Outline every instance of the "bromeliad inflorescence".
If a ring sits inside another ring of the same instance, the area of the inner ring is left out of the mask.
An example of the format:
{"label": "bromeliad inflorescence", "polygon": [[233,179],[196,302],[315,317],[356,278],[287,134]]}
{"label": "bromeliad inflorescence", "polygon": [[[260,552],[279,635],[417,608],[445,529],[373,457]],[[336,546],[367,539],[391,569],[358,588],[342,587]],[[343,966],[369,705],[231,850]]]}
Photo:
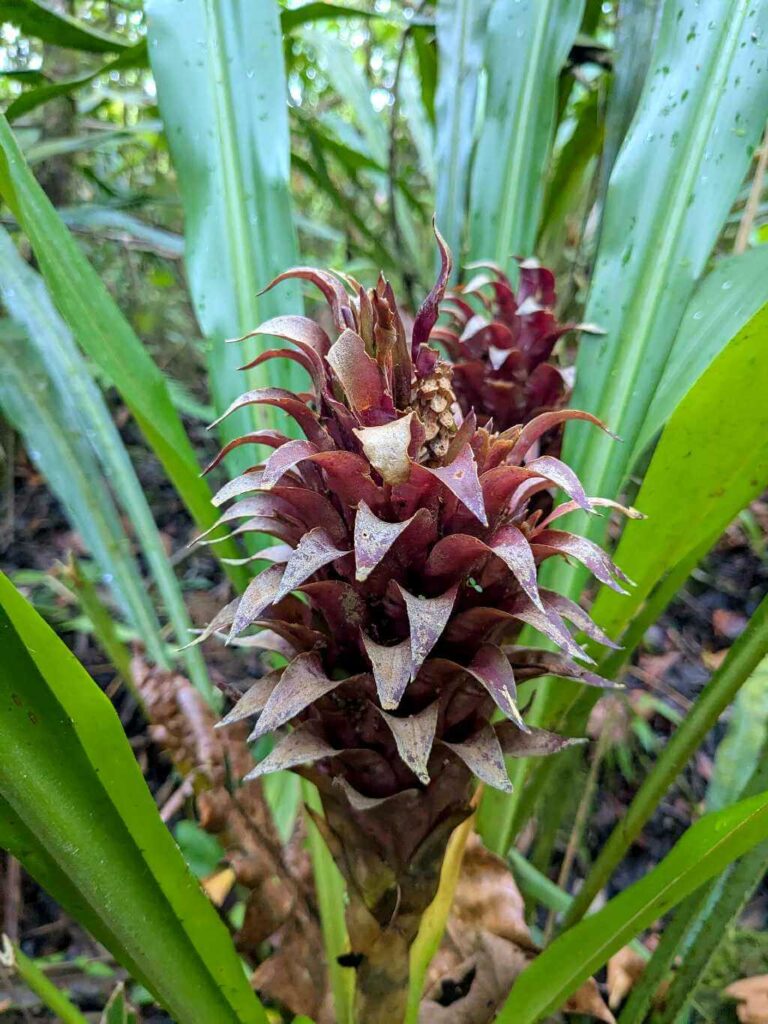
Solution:
{"label": "bromeliad inflorescence", "polygon": [[556,295],[554,274],[535,260],[519,260],[519,278],[516,290],[503,269],[492,263],[474,265],[475,275],[463,285],[456,286],[447,292],[442,308],[444,321],[433,328],[430,339],[444,347],[453,364],[453,382],[458,401],[465,414],[474,409],[481,426],[491,419],[498,432],[527,422],[539,413],[565,407],[570,391],[567,376],[553,358],[554,347],[564,334],[574,329],[596,333],[597,329],[589,325],[559,322],[555,313]]}
{"label": "bromeliad inflorescence", "polygon": [[[568,511],[613,503],[587,497],[574,473],[554,456],[532,457],[539,438],[569,418],[601,423],[586,412],[554,410],[495,434],[478,425],[476,413],[458,408],[451,368],[428,343],[450,271],[450,255],[438,234],[443,269],[407,334],[390,285],[381,277],[373,290],[325,271],[298,267],[277,277],[308,279],[321,290],[331,309],[335,337],[303,316],[276,317],[251,333],[285,339],[293,347],[263,352],[253,364],[284,356],[302,364],[313,382],[309,396],[267,387],[246,393],[228,411],[261,403],[281,409],[296,421],[306,437],[297,441],[272,430],[259,430],[227,444],[212,465],[243,443],[274,448],[266,460],[224,486],[214,498],[217,506],[236,500],[218,520],[245,532],[267,533],[277,542],[258,554],[272,563],[210,623],[199,639],[228,630],[231,639],[283,655],[287,664],[255,681],[224,720],[225,724],[257,715],[253,738],[278,733],[277,745],[249,776],[293,768],[311,779],[320,791],[326,816],[318,822],[349,886],[348,926],[358,968],[359,1019],[369,1022],[401,1020],[407,987],[409,947],[435,891],[448,836],[469,811],[473,776],[504,791],[510,788],[503,757],[547,754],[571,742],[525,725],[516,701],[516,682],[551,673],[597,686],[608,684],[578,662],[590,662],[567,623],[603,645],[609,642],[578,605],[537,585],[537,566],[552,555],[573,558],[587,565],[599,580],[619,590],[626,578],[599,547],[558,527],[557,520]],[[515,640],[523,624],[530,624],[556,645],[558,654],[519,646]],[[539,499],[559,487],[570,499],[547,513]]]}

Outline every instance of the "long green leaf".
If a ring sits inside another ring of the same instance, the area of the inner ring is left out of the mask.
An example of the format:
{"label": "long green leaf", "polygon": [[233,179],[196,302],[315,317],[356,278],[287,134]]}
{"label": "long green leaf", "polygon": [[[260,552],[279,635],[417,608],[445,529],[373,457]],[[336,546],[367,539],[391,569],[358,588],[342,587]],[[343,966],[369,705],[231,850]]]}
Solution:
{"label": "long green leaf", "polygon": [[[344,911],[345,899],[345,883],[321,834],[309,815],[307,815],[307,844],[312,862],[320,914],[321,925],[337,1024],[354,1024],[354,973],[347,967],[341,966],[338,962],[339,957],[349,952],[349,942]],[[307,807],[322,815],[322,805],[316,789],[308,780],[302,780],[301,788]]]}
{"label": "long green leaf", "polygon": [[555,268],[562,266],[568,236],[583,220],[591,192],[591,185],[603,140],[604,127],[600,109],[598,89],[593,88],[576,108],[573,131],[557,154],[546,188],[537,251],[544,263]]}
{"label": "long green leaf", "polygon": [[[639,433],[661,377],[686,307],[747,170],[765,120],[768,90],[760,41],[768,29],[768,6],[753,0],[666,0],[662,11],[657,44],[637,112],[620,151],[611,176],[594,275],[585,319],[601,325],[607,333],[596,343],[580,347],[573,406],[594,412],[625,440],[619,447],[604,435],[567,428],[563,456],[580,476],[590,494],[615,495],[625,478]],[[599,541],[606,533],[606,520],[587,524],[588,536]]]}
{"label": "long green leaf", "polygon": [[662,377],[654,394],[639,436],[631,462],[641,455],[645,448],[660,431],[682,399],[724,347],[743,329],[768,300],[768,245],[719,261],[697,288],[686,310]]}
{"label": "long green leaf", "polygon": [[112,706],[75,658],[4,576],[0,576],[0,742],[4,753],[0,765],[0,843],[14,853],[34,876],[120,960],[137,980],[145,984],[179,1024],[265,1024],[266,1017],[251,990],[225,928],[193,878],[161,820]]}
{"label": "long green leaf", "polygon": [[[199,477],[199,467],[185,430],[174,408],[163,376],[115,304],[99,276],[87,260],[29,170],[7,121],[0,115],[0,192],[30,241],[54,302],[80,346],[118,390],[197,524],[205,530],[216,521],[208,487]],[[237,549],[228,543],[216,545],[218,556],[236,556]],[[242,582],[244,574],[235,567],[229,567],[231,579]]]}
{"label": "long green leaf", "polygon": [[578,920],[586,911],[651,816],[664,794],[744,683],[768,652],[768,596],[755,611],[748,627],[732,647],[721,667],[713,676],[662,752],[628,809],[600,852],[566,917],[566,925]]}
{"label": "long green leaf", "polygon": [[[58,422],[53,403],[41,416],[38,410],[16,401],[15,417],[24,435],[35,436],[34,448],[41,464],[46,463],[65,490],[59,492],[67,506],[67,495],[78,489],[76,509],[90,507],[92,496],[103,489],[99,466],[131,522],[169,616],[179,647],[187,642],[191,624],[181,591],[160,537],[148,503],[124,445],[85,362],[38,275],[25,264],[6,231],[0,227],[0,293],[10,314],[26,329],[27,341],[14,347],[13,373],[25,376],[27,371],[47,380],[47,387],[35,404],[48,405],[51,394],[59,398],[59,407],[69,411],[69,422]],[[216,692],[209,679],[200,650],[193,648],[186,652],[184,659],[194,683],[210,700]],[[55,451],[78,434],[90,452],[87,464],[80,463],[77,451],[65,470]],[[116,516],[116,550],[125,550],[130,558],[130,544]],[[77,523],[86,544],[90,544],[89,532]],[[146,596],[139,580],[139,591],[145,604]],[[152,634],[147,640],[152,648]]]}
{"label": "long green leaf", "polygon": [[570,994],[633,937],[736,859],[763,841],[768,831],[768,793],[762,793],[721,811],[707,815],[689,829],[662,862],[641,880],[610,901],[604,908],[564,933],[520,975],[497,1019],[497,1024],[534,1024],[561,1006]]}
{"label": "long green leaf", "polygon": [[740,690],[731,710],[725,735],[718,745],[711,778],[707,787],[706,804],[708,810],[717,810],[736,799],[743,790],[753,771],[768,737],[768,657],[756,667],[751,676]]}
{"label": "long green leaf", "polygon": [[[293,362],[275,361],[246,374],[237,372],[248,351],[241,345],[224,345],[225,339],[240,336],[277,313],[301,312],[300,290],[290,284],[259,298],[257,294],[275,275],[299,262],[289,189],[290,158],[286,84],[278,4],[272,0],[182,0],[148,0],[147,9],[150,56],[173,162],[178,175],[186,217],[186,264],[197,317],[209,345],[209,366],[214,406],[221,412],[244,390],[271,383],[291,387],[303,378]],[[256,415],[244,409],[224,422],[221,433],[226,440],[252,430]],[[242,447],[232,454],[232,466],[243,470],[254,461]],[[273,423],[276,417],[261,407],[260,420]]]}
{"label": "long green leaf", "polygon": [[[681,1009],[694,994],[698,983],[718,946],[727,936],[729,927],[765,873],[768,863],[768,842],[763,842],[751,850],[737,863],[728,867],[721,877],[694,893],[683,902],[664,931],[651,959],[622,1012],[619,1024],[642,1024],[653,999],[673,964],[678,952],[682,952],[682,963],[665,998],[660,1024],[670,1024],[677,1019]],[[750,765],[751,772],[743,782],[735,782],[732,791],[732,801],[762,792],[768,784],[768,763],[765,746],[766,731],[764,723],[761,732],[762,743]],[[759,675],[759,668],[742,690],[740,696]]]}
{"label": "long green leaf", "polygon": [[49,82],[23,92],[9,105],[5,112],[9,121],[29,112],[52,99],[73,94],[103,75],[115,71],[145,67],[148,63],[146,40],[141,41],[126,49],[116,58],[91,72],[73,79],[55,82]]}
{"label": "long green leaf", "polygon": [[130,46],[130,42],[104,33],[70,15],[54,11],[41,0],[0,0],[0,22],[9,22],[19,28],[25,34],[57,46],[90,52],[117,52]]}
{"label": "long green leaf", "polygon": [[673,1024],[680,1019],[680,1015],[690,1004],[702,979],[719,947],[725,942],[731,929],[768,870],[768,840],[751,850],[725,873],[722,885],[715,888],[715,899],[708,902],[694,926],[696,940],[689,947],[667,993],[663,1010],[654,1020],[654,1024]]}
{"label": "long green leaf", "polygon": [[767,302],[725,347],[678,406],[661,437],[636,500],[637,507],[648,516],[648,520],[628,523],[616,553],[616,560],[636,583],[631,596],[622,600],[601,590],[593,610],[595,619],[614,636],[619,634],[666,571],[698,548],[707,537],[718,536],[741,509],[763,490],[768,479],[768,364],[763,356],[768,335],[768,306]]}
{"label": "long green leaf", "polygon": [[470,161],[473,147],[479,74],[483,61],[483,51],[491,0],[438,0],[436,18],[438,76],[435,97],[437,186],[436,197],[438,226],[453,252],[456,271],[463,260],[464,231],[469,189]]}
{"label": "long green leaf", "polygon": [[475,260],[491,259],[507,267],[515,254],[532,255],[541,217],[547,169],[556,125],[556,102],[559,76],[581,24],[584,0],[494,0],[488,21],[485,61],[488,77],[487,101],[473,166],[470,199],[471,258]]}
{"label": "long green leaf", "polygon": [[662,0],[620,0],[617,12],[617,21],[613,47],[614,53],[613,70],[606,113],[605,143],[601,163],[601,177],[604,184],[600,191],[603,197],[618,152],[637,108],[652,57],[662,4]]}
{"label": "long green leaf", "polygon": [[103,580],[108,583],[118,608],[141,637],[151,658],[167,668],[169,664],[159,625],[134,558],[116,506],[104,481],[100,465],[93,451],[71,398],[55,381],[23,335],[6,328],[0,334],[0,357],[4,366],[0,378],[0,408],[23,438],[30,457],[45,476],[52,490],[64,505],[73,524],[83,538],[98,567]]}

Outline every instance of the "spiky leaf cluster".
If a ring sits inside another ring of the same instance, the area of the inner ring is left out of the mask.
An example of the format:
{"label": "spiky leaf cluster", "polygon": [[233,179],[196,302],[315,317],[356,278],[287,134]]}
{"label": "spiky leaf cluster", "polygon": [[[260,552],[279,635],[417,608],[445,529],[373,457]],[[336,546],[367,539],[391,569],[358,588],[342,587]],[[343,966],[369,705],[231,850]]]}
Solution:
{"label": "spiky leaf cluster", "polygon": [[[250,366],[279,357],[294,359],[308,372],[312,391],[301,396],[273,387],[244,393],[227,411],[265,404],[282,410],[296,421],[305,437],[299,441],[272,430],[258,430],[226,445],[212,466],[240,445],[267,446],[269,457],[221,488],[214,503],[229,506],[218,521],[242,532],[268,533],[276,542],[258,555],[271,563],[211,622],[199,639],[228,630],[231,641],[284,655],[286,664],[255,681],[224,721],[232,722],[255,716],[254,740],[271,732],[283,736],[251,775],[292,767],[308,774],[374,838],[385,861],[412,866],[418,846],[440,825],[465,815],[471,775],[505,791],[510,788],[503,755],[529,756],[558,750],[568,741],[525,725],[517,703],[516,684],[537,675],[554,673],[597,686],[605,683],[586,667],[590,660],[574,638],[574,629],[604,644],[610,643],[578,605],[538,586],[538,566],[549,557],[569,557],[589,567],[597,579],[619,590],[625,578],[604,552],[591,542],[557,527],[563,513],[610,503],[588,498],[574,473],[556,457],[530,457],[541,436],[572,417],[601,425],[590,413],[554,410],[497,434],[477,425],[475,413],[462,414],[452,392],[451,369],[428,344],[450,271],[450,255],[440,240],[443,269],[407,333],[390,286],[382,277],[372,290],[324,271],[300,267],[282,274],[272,285],[291,277],[311,281],[323,294],[333,315],[333,339],[316,321],[300,316],[277,317],[261,325],[252,334],[281,338],[291,346],[263,352]],[[515,640],[524,623],[532,626],[558,646],[556,654],[519,646]],[[536,496],[559,487],[570,499],[545,516],[534,508]],[[415,809],[406,829],[396,822]]]}
{"label": "spiky leaf cluster", "polygon": [[516,424],[527,422],[539,413],[565,407],[570,391],[566,377],[552,355],[556,342],[568,331],[580,325],[559,322],[555,313],[556,295],[554,274],[533,260],[519,262],[519,280],[516,290],[502,268],[494,264],[483,265],[465,285],[457,286],[447,293],[442,309],[444,322],[434,328],[431,339],[444,347],[453,363],[454,388],[464,414],[474,409],[481,425],[491,420],[497,430],[503,431]]}

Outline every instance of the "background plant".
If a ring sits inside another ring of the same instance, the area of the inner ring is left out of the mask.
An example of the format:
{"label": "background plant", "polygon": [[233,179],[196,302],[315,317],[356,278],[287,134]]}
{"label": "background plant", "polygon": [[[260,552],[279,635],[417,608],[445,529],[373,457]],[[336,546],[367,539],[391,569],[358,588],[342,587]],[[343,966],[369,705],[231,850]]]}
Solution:
{"label": "background plant", "polygon": [[[104,648],[135,641],[161,670],[177,665],[212,699],[211,671],[194,649],[177,654],[191,619],[185,605],[224,573],[242,590],[248,570],[232,561],[249,554],[228,540],[210,546],[211,557],[181,554],[194,529],[214,524],[207,486],[198,477],[199,424],[240,392],[235,347],[221,344],[275,311],[257,292],[272,274],[297,261],[342,267],[370,282],[382,268],[414,308],[432,280],[431,211],[457,252],[457,275],[468,260],[493,258],[514,276],[514,256],[541,255],[557,270],[561,318],[591,322],[606,333],[579,339],[573,405],[595,412],[625,439],[621,447],[569,425],[563,455],[584,476],[588,492],[616,498],[622,490],[651,520],[627,525],[617,544],[616,560],[638,584],[628,599],[599,591],[592,614],[624,650],[602,660],[600,672],[614,678],[732,520],[763,492],[768,476],[765,363],[758,356],[766,331],[765,125],[768,102],[765,5],[747,0],[599,4],[494,0],[440,0],[437,5],[380,4],[364,12],[324,3],[293,7],[201,0],[72,4],[67,10],[31,0],[2,4],[4,121],[0,126],[0,187],[5,205],[0,250],[4,370],[0,406],[88,550],[80,582],[7,559],[17,581],[58,626],[96,631]],[[661,979],[706,920],[733,921],[761,863],[759,803],[745,776],[719,805],[733,842],[719,861],[703,821],[684,840],[703,867],[689,879],[675,874],[676,853],[658,867],[655,883],[674,903],[743,854],[754,858],[723,873],[708,902],[684,903],[648,977]],[[532,820],[537,840],[525,853],[546,875],[568,845],[581,843],[578,787],[563,787],[591,755],[575,749],[548,763],[512,763],[513,795],[482,794],[477,825],[488,846],[506,856]],[[629,850],[631,835],[616,832],[561,924],[563,936],[523,974],[511,997],[514,1019],[538,1019],[536,971],[545,977],[568,941],[583,949],[585,972],[648,923],[632,917],[630,891],[582,925],[575,923]],[[630,812],[640,829],[730,700],[755,674],[766,650],[756,621],[678,728],[673,755],[651,760]],[[576,685],[522,686],[535,724],[582,735],[595,697]],[[332,963],[345,938],[329,892],[339,888],[321,844],[312,852],[340,1021],[347,1018],[344,972]],[[18,840],[3,839],[64,906],[75,882]],[[100,890],[75,912],[167,1004],[167,997],[91,914],[106,897]],[[266,794],[286,835],[297,813],[297,788],[280,779]],[[145,499],[148,468],[183,508],[158,532],[158,509]],[[301,386],[301,378],[265,364],[250,372],[253,384]],[[546,582],[580,599],[585,578],[565,563]],[[611,520],[594,517],[585,528],[604,541]],[[687,1005],[705,967],[691,959]],[[566,339],[559,358],[571,363],[575,341]],[[303,298],[297,288],[287,301],[299,312]],[[2,440],[10,467],[13,432]],[[560,997],[579,980],[563,977]],[[163,557],[170,538],[174,571]]]}

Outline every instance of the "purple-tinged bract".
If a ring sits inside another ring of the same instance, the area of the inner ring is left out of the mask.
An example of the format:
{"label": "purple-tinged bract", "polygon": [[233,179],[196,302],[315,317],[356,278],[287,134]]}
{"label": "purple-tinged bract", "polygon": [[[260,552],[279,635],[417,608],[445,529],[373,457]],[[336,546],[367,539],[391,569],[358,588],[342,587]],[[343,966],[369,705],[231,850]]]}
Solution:
{"label": "purple-tinged bract", "polygon": [[[559,529],[558,516],[575,507],[591,511],[598,502],[588,499],[573,472],[555,457],[530,457],[541,436],[571,418],[598,422],[591,414],[560,410],[492,434],[455,400],[456,371],[429,345],[450,271],[450,255],[438,235],[442,259],[440,276],[407,332],[389,284],[381,277],[373,290],[325,271],[297,268],[275,279],[308,279],[321,290],[332,311],[333,336],[304,316],[283,316],[264,323],[251,334],[281,338],[290,347],[268,350],[256,362],[287,356],[304,366],[312,385],[306,396],[266,387],[244,394],[230,409],[264,404],[283,410],[298,423],[305,438],[296,440],[272,430],[260,430],[228,445],[223,454],[240,444],[261,446],[258,464],[223,487],[214,502],[231,503],[219,522],[234,525],[236,533],[267,533],[275,542],[259,556],[271,562],[201,635],[229,632],[229,640],[282,655],[286,664],[255,681],[223,722],[256,717],[253,738],[276,733],[275,749],[250,773],[255,777],[280,769],[297,769],[318,785],[326,814],[319,824],[347,880],[350,896],[348,916],[353,950],[362,957],[357,980],[366,1021],[399,1020],[408,952],[422,914],[434,895],[448,835],[469,812],[473,776],[504,791],[510,788],[503,757],[553,753],[571,741],[526,726],[517,705],[516,684],[537,675],[555,674],[602,686],[571,627],[602,643],[608,642],[580,607],[538,586],[538,566],[549,557],[568,557],[587,565],[598,579],[619,590],[625,578],[603,551],[589,541]],[[519,647],[515,640],[523,624],[530,624],[559,648],[557,654]],[[545,517],[533,499],[558,487],[571,499]],[[497,294],[506,295],[504,281],[496,281]]]}
{"label": "purple-tinged bract", "polygon": [[[488,264],[476,267],[477,273],[463,285],[456,286],[446,294],[442,309],[443,321],[432,330],[432,340],[444,348],[453,363],[453,381],[456,395],[464,414],[474,408],[481,426],[492,420],[496,430],[503,431],[514,425],[527,422],[540,413],[564,408],[570,392],[566,376],[553,356],[554,346],[565,333],[582,325],[559,322],[554,311],[556,303],[555,279],[551,271],[532,260],[519,261],[519,278],[516,290],[506,274],[498,265]],[[548,440],[560,435],[558,430]]]}

